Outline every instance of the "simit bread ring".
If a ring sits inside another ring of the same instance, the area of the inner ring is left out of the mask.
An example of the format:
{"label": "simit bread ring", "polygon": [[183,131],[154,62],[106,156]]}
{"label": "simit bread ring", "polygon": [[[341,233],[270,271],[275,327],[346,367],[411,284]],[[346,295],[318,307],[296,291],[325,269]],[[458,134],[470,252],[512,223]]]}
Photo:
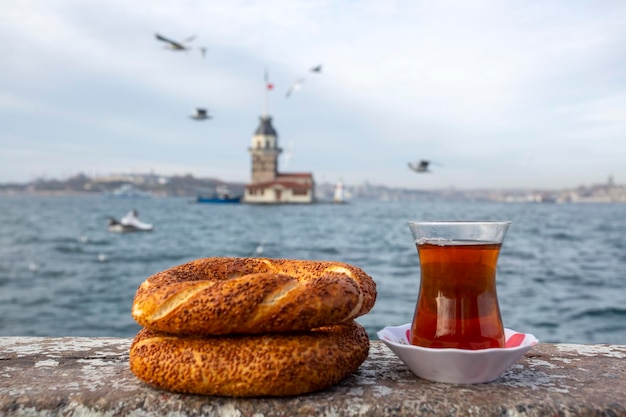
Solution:
{"label": "simit bread ring", "polygon": [[262,396],[286,396],[302,394],[329,387],[355,372],[368,356],[369,344],[368,336],[362,326],[353,321],[349,323],[320,328],[305,332],[268,334],[264,335],[198,336],[176,336],[143,328],[137,335],[130,348],[130,368],[138,378],[156,387],[177,392],[239,397]]}
{"label": "simit bread ring", "polygon": [[251,258],[203,258],[158,273],[150,277],[139,286],[133,302],[132,316],[141,326],[174,334],[221,335],[236,333],[251,334],[305,330],[349,321],[368,312],[373,307],[376,296],[376,285],[372,278],[359,268],[338,262]]}

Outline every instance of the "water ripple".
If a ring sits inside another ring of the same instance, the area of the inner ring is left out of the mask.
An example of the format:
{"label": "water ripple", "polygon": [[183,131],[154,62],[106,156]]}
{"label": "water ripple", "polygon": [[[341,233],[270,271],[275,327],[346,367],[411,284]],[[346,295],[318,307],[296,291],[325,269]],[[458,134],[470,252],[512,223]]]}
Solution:
{"label": "water ripple", "polygon": [[[129,314],[136,287],[149,276],[162,270],[197,258],[215,256],[261,256],[273,258],[323,259],[347,262],[362,267],[378,284],[378,299],[371,313],[358,319],[372,336],[383,326],[411,322],[419,287],[419,264],[416,250],[407,225],[407,220],[513,220],[499,259],[497,281],[502,317],[507,327],[535,334],[542,341],[582,343],[626,343],[626,310],[622,307],[624,288],[623,272],[626,268],[626,220],[623,215],[623,205],[567,205],[430,202],[389,202],[355,201],[345,205],[280,206],[272,207],[240,205],[226,206],[191,204],[185,199],[114,200],[97,197],[4,197],[0,198],[0,220],[4,227],[0,239],[0,335],[71,336],[108,336],[131,337],[139,330]],[[105,228],[109,216],[120,217],[133,208],[137,209],[142,219],[157,226],[153,233],[121,235],[109,233]]]}

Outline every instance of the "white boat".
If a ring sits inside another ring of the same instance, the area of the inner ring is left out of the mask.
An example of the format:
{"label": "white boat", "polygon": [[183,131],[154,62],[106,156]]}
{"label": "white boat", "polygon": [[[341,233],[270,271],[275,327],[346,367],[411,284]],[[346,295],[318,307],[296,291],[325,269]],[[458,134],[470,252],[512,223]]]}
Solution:
{"label": "white boat", "polygon": [[346,203],[343,187],[343,186],[340,180],[336,185],[333,198],[333,203],[342,204]]}
{"label": "white boat", "polygon": [[110,192],[106,192],[105,194],[107,197],[120,198],[148,198],[152,197],[152,194],[139,188],[132,184],[128,183],[122,185],[116,189]]}
{"label": "white boat", "polygon": [[143,222],[138,218],[138,214],[136,210],[132,210],[129,213],[118,221],[114,217],[109,218],[108,230],[111,232],[121,233],[136,232],[144,232],[153,230],[153,225],[148,223]]}

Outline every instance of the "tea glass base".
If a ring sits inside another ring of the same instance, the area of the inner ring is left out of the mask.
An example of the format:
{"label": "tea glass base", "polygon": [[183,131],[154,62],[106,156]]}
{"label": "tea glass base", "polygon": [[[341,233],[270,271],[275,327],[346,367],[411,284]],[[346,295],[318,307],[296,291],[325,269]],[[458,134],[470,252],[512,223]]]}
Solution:
{"label": "tea glass base", "polygon": [[505,329],[505,347],[476,350],[467,350],[448,348],[425,348],[409,344],[411,323],[399,326],[388,326],[377,332],[378,337],[405,363],[414,374],[421,378],[437,382],[461,384],[471,384],[491,382],[496,379],[530,350],[535,345],[540,341],[532,334],[520,333],[510,329]]}

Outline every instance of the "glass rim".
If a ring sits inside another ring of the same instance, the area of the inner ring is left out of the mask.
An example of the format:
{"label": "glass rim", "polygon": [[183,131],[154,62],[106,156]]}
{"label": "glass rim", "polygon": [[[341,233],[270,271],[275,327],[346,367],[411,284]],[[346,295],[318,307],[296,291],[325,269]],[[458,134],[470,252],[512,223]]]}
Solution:
{"label": "glass rim", "polygon": [[407,223],[410,225],[418,225],[439,226],[452,225],[456,226],[461,225],[510,225],[513,221],[460,221],[453,220],[449,221],[408,221]]}

